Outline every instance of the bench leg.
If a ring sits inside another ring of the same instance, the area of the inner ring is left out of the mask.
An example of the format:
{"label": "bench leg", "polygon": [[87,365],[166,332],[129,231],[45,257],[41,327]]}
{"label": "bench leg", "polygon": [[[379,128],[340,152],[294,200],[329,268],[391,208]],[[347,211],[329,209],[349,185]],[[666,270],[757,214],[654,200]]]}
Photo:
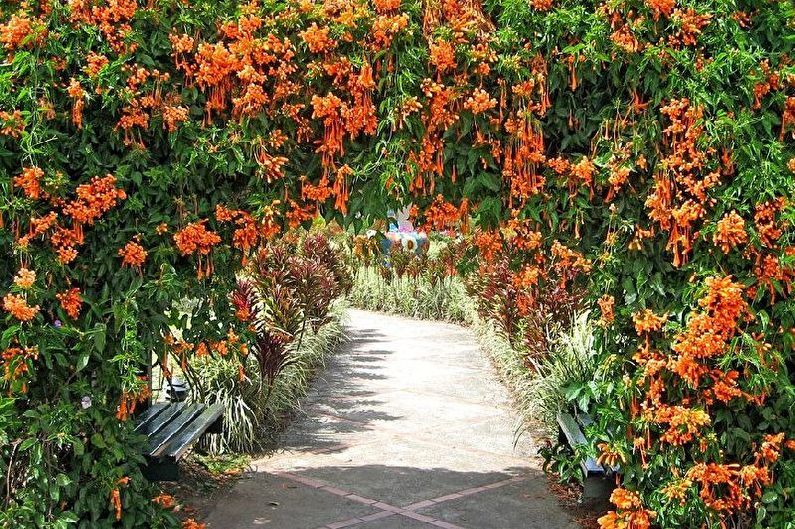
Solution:
{"label": "bench leg", "polygon": [[180,477],[180,473],[178,464],[176,460],[171,458],[164,459],[150,459],[147,464],[142,470],[144,475],[147,480],[155,482],[160,481],[178,481]]}
{"label": "bench leg", "polygon": [[217,420],[210,425],[206,431],[206,433],[219,434],[223,433],[223,420],[224,418],[222,414]]}
{"label": "bench leg", "polygon": [[583,483],[583,490],[581,502],[587,504],[607,501],[615,488],[615,483],[613,479],[600,476],[588,476]]}

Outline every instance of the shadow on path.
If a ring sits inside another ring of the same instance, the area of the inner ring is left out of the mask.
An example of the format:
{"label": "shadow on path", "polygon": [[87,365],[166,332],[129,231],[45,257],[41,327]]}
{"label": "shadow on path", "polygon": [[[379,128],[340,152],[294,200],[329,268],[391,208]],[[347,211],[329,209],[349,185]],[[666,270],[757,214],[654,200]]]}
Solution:
{"label": "shadow on path", "polygon": [[528,472],[526,468],[512,468],[491,472],[457,472],[442,468],[425,469],[376,465],[365,465],[353,467],[330,466],[312,469],[296,469],[290,472],[276,473],[258,472],[238,484],[233,495],[223,502],[223,518],[211,516],[212,526],[233,527],[237,529],[273,528],[318,529],[353,527],[364,529],[425,528],[439,527],[473,529],[542,529],[557,528],[576,529],[576,525],[557,509],[556,503],[547,490],[544,477],[539,471]]}
{"label": "shadow on path", "polygon": [[452,325],[419,321],[352,310],[348,341],[317,380],[297,417],[281,438],[279,451],[255,463],[255,471],[237,484],[228,496],[221,498],[207,519],[210,529],[242,529],[268,527],[283,529],[397,528],[496,529],[576,529],[576,525],[558,505],[556,497],[550,493],[529,435],[515,446],[514,435],[518,421],[506,390],[500,385],[469,330]]}

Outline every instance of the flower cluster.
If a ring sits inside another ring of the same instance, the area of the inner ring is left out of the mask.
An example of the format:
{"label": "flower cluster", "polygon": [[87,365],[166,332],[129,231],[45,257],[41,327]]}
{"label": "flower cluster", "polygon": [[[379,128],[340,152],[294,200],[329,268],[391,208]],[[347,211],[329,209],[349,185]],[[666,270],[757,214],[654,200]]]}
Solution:
{"label": "flower cluster", "polygon": [[713,237],[713,242],[720,247],[724,253],[728,253],[735,247],[744,244],[748,241],[748,236],[745,227],[745,221],[738,215],[736,211],[732,211],[724,216],[717,224],[715,233]]}
{"label": "flower cluster", "polygon": [[[38,359],[39,351],[37,347],[10,347],[2,352],[0,359],[0,367],[3,373],[3,381],[6,383],[12,383],[20,379],[30,372],[33,362]],[[24,381],[20,388],[21,393],[25,393],[27,389],[27,385]]]}
{"label": "flower cluster", "polygon": [[119,249],[118,254],[122,259],[122,265],[138,269],[140,271],[147,258],[148,253],[140,243],[135,240],[128,241],[123,248]]}
{"label": "flower cluster", "polygon": [[73,319],[77,319],[80,314],[81,306],[83,302],[79,288],[71,288],[69,290],[56,294],[56,298],[60,303],[61,306],[68,315]]}
{"label": "flower cluster", "polygon": [[39,305],[30,306],[27,301],[23,296],[17,294],[9,293],[3,299],[3,309],[19,321],[28,322],[34,319],[39,312],[40,308]]}
{"label": "flower cluster", "polygon": [[181,255],[186,256],[194,254],[198,256],[198,278],[209,277],[213,272],[212,259],[206,259],[206,269],[201,258],[209,256],[213,248],[221,242],[221,238],[214,232],[206,228],[207,219],[191,223],[186,226],[174,234],[173,239]]}

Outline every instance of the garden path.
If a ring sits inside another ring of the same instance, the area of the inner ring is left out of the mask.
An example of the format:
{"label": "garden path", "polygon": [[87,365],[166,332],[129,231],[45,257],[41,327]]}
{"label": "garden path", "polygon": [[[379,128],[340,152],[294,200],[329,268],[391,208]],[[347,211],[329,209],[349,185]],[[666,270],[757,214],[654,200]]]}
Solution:
{"label": "garden path", "polygon": [[317,380],[299,416],[285,433],[278,454],[254,463],[255,471],[235,485],[232,491],[218,501],[207,520],[209,529],[337,529],[350,527],[360,529],[576,529],[577,525],[558,505],[535,458],[536,449],[527,435],[514,447],[514,433],[519,422],[508,393],[496,379],[493,368],[478,347],[471,331],[451,324],[418,321],[352,309],[348,329],[350,339]]}

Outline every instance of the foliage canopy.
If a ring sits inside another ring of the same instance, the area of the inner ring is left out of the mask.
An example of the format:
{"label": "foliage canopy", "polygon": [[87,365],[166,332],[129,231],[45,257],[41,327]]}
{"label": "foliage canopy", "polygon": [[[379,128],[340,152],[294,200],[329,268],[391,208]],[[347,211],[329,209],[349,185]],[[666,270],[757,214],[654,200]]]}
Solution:
{"label": "foliage canopy", "polygon": [[[412,203],[419,221],[438,230],[465,225],[470,217],[483,229],[474,236],[484,258],[509,255],[512,277],[524,290],[529,311],[534,290],[552,283],[587,285],[604,327],[598,344],[616,382],[595,388],[589,406],[598,406],[605,455],[621,458],[625,484],[614,497],[617,510],[603,519],[603,527],[719,527],[731,521],[766,527],[791,527],[795,483],[793,401],[792,211],[795,110],[795,69],[789,59],[795,39],[795,5],[783,0],[485,0],[338,0],[293,2],[44,0],[34,3],[3,2],[0,38],[7,58],[0,67],[0,264],[3,322],[0,344],[7,397],[0,399],[0,450],[7,488],[0,522],[13,527],[161,527],[174,523],[150,502],[138,469],[137,444],[125,419],[145,393],[142,369],[148,354],[189,354],[188,344],[220,344],[212,353],[240,354],[247,331],[228,300],[236,274],[252,251],[284,228],[308,222],[318,213],[360,227],[397,204]],[[173,304],[185,297],[201,299],[187,327]],[[169,338],[174,327],[182,331],[184,344]]]}

